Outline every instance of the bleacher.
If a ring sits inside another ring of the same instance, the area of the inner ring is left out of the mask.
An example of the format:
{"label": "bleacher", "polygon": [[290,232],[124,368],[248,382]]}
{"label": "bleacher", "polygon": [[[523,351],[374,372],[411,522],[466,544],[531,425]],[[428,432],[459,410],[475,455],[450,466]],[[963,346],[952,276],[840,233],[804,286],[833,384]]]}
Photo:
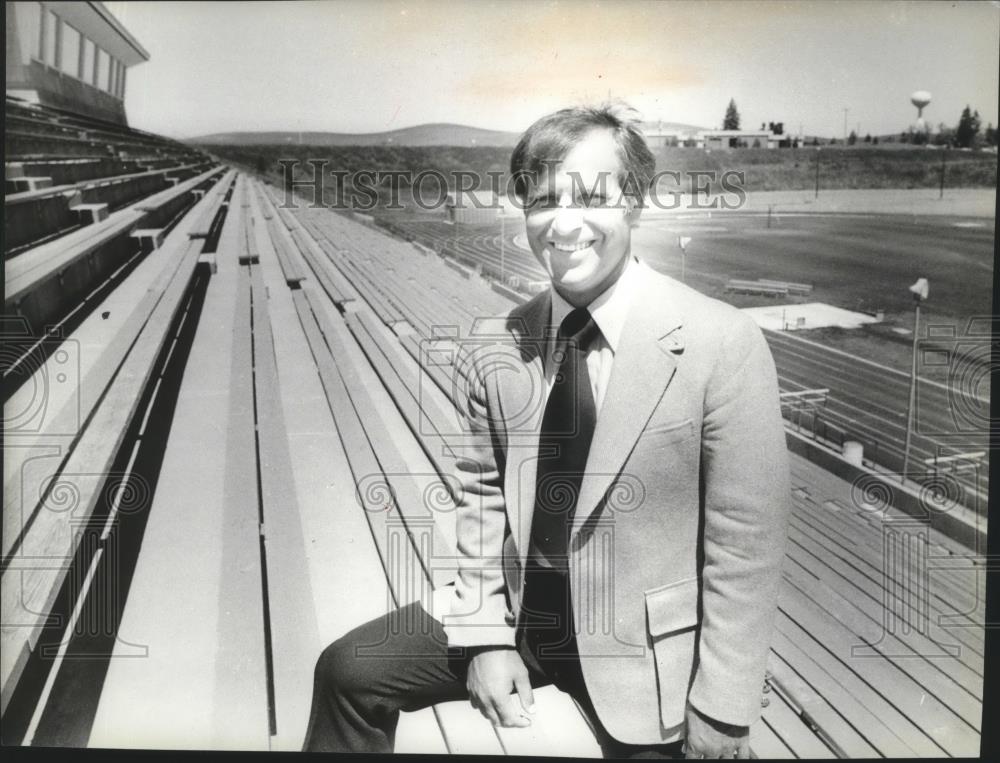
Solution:
{"label": "bleacher", "polygon": [[[514,303],[471,268],[460,271],[429,250],[329,210],[284,209],[282,195],[262,182],[162,142],[163,169],[195,165],[200,172],[71,231],[56,230],[8,259],[4,323],[19,350],[4,361],[5,380],[17,385],[4,401],[24,425],[6,424],[2,587],[4,612],[2,683],[4,742],[49,745],[276,750],[300,749],[308,715],[314,661],[327,643],[391,607],[431,597],[454,573],[454,451],[462,428],[454,349],[478,318],[505,313]],[[943,636],[960,649],[950,654],[923,631],[905,632],[884,618],[913,594],[883,572],[885,529],[899,512],[859,510],[850,484],[792,455],[794,511],[768,679],[762,687],[763,719],[750,730],[753,753],[762,758],[975,754],[978,750],[983,672],[981,581],[965,550],[935,531],[929,531],[932,558],[946,561],[927,596],[929,617],[954,620]],[[399,752],[600,756],[586,719],[568,696],[550,687],[535,692],[539,711],[529,729],[495,729],[465,701],[403,714],[395,748]],[[122,176],[132,174],[119,158],[87,158]],[[64,167],[54,186],[94,181],[83,177]],[[36,156],[33,173],[57,162]],[[156,136],[132,136],[148,150]]]}

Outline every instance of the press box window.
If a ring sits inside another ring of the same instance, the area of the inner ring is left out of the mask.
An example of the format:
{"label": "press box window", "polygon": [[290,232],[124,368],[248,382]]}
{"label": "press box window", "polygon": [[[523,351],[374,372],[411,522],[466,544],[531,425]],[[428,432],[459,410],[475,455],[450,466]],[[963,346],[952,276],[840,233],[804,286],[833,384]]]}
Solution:
{"label": "press box window", "polygon": [[80,33],[73,27],[63,22],[62,27],[61,41],[60,68],[64,73],[77,77],[79,76],[81,37]]}

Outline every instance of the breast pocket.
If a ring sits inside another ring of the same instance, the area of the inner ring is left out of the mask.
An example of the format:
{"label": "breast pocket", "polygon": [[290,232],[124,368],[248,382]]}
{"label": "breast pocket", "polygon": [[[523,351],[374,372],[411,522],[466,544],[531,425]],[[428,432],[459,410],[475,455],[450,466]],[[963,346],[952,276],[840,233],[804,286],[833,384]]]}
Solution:
{"label": "breast pocket", "polygon": [[659,692],[661,719],[664,727],[669,729],[684,722],[686,701],[695,666],[694,659],[698,627],[699,578],[697,576],[644,592],[648,630],[653,647]]}
{"label": "breast pocket", "polygon": [[693,436],[695,432],[694,422],[692,418],[687,418],[682,420],[675,420],[653,425],[644,430],[638,441],[638,446],[649,448],[660,448],[681,442]]}

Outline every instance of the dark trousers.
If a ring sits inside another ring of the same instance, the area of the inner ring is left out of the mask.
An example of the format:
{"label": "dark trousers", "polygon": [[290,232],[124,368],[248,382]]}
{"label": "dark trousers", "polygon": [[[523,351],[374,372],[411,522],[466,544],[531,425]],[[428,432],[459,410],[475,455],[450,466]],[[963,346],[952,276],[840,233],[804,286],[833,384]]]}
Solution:
{"label": "dark trousers", "polygon": [[[449,648],[442,625],[415,602],[358,627],[326,648],[318,660],[315,671],[311,714],[304,746],[305,751],[364,752],[391,753],[400,711],[414,711],[442,701],[468,699],[466,680],[468,657],[462,648]],[[651,746],[629,746],[614,740],[599,721],[585,687],[577,654],[564,575],[548,571],[528,570],[522,619],[516,644],[534,688],[551,684],[573,696],[590,720],[605,757],[682,757],[682,742]]]}

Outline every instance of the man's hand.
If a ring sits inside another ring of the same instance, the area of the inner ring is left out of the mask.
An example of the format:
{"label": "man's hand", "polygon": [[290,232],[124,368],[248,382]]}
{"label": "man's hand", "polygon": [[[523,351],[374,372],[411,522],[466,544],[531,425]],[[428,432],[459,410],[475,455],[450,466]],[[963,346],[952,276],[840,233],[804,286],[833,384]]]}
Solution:
{"label": "man's hand", "polygon": [[745,726],[737,726],[719,722],[704,715],[688,703],[686,713],[686,729],[685,758],[749,758],[749,728]]}
{"label": "man's hand", "polygon": [[[470,662],[467,677],[467,686],[471,702],[494,726],[513,727],[526,727],[531,725],[531,718],[526,714],[534,712],[533,696],[528,672],[518,652],[512,648],[501,647],[484,651],[475,655]],[[513,703],[511,693],[516,690],[520,703],[520,709]]]}

